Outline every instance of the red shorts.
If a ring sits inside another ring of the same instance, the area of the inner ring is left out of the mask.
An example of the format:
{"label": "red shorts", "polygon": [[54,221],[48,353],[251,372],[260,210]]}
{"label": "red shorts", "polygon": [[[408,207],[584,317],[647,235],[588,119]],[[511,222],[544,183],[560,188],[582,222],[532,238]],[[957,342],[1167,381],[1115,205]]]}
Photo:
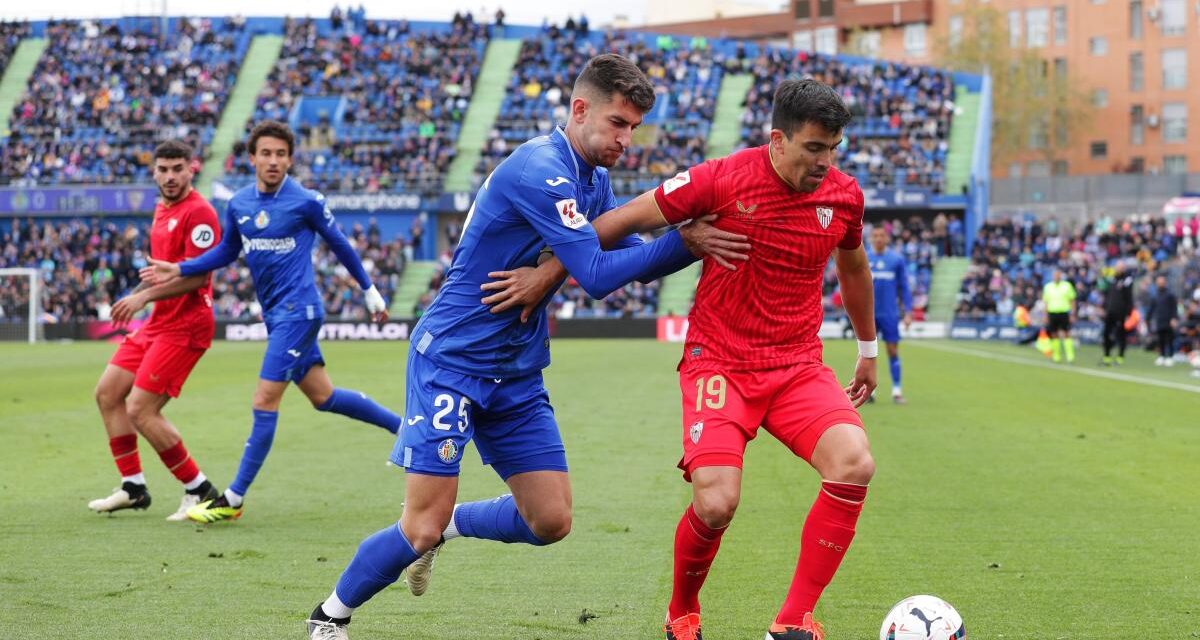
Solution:
{"label": "red shorts", "polygon": [[729,371],[718,365],[694,361],[679,372],[683,403],[683,438],[684,454],[679,464],[689,482],[692,469],[707,466],[735,466],[741,468],[746,445],[755,438],[760,425],[798,456],[809,462],[818,441],[827,429],[838,424],[851,424],[863,427],[862,421],[832,370],[820,363],[801,363],[769,370]]}
{"label": "red shorts", "polygon": [[206,350],[144,337],[137,331],[124,338],[111,360],[110,364],[135,373],[135,386],[151,393],[178,398],[184,383],[192,370]]}

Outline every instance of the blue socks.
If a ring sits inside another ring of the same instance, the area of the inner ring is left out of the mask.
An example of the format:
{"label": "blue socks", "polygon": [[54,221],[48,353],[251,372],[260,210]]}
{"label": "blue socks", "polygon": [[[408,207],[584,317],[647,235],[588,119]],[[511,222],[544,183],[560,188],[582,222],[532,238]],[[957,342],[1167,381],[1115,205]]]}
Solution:
{"label": "blue socks", "polygon": [[889,358],[889,366],[892,383],[894,387],[899,387],[901,384],[901,361],[899,356],[893,358]]}
{"label": "blue socks", "polygon": [[453,519],[454,526],[462,536],[492,540],[508,543],[525,543],[542,547],[546,543],[535,536],[519,513],[513,495],[505,495],[494,499],[461,504],[456,507]]}
{"label": "blue socks", "polygon": [[245,495],[263,464],[271,448],[278,420],[278,411],[257,410],[253,411],[254,418],[252,431],[247,441],[235,480],[230,486],[229,490],[241,496]]}
{"label": "blue socks", "polygon": [[383,589],[398,580],[403,570],[419,557],[401,530],[397,522],[364,539],[354,557],[341,576],[335,588],[336,597],[347,607],[357,608]]}
{"label": "blue socks", "polygon": [[363,393],[357,391],[345,389],[335,389],[327,401],[318,407],[319,411],[337,413],[351,418],[378,426],[394,434],[398,432],[403,418],[377,403]]}

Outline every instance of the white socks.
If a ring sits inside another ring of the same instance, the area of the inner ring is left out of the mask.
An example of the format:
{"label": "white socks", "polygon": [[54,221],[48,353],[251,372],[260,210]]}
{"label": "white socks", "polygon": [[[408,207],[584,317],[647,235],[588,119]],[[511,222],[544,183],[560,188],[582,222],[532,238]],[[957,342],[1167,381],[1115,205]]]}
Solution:
{"label": "white socks", "polygon": [[206,476],[201,472],[190,482],[184,484],[185,491],[189,491],[193,490],[197,488],[207,480]]}
{"label": "white socks", "polygon": [[234,492],[230,489],[226,489],[224,492],[224,496],[229,503],[231,507],[238,507],[242,505],[244,497]]}
{"label": "white socks", "polygon": [[122,476],[122,483],[128,482],[131,483],[146,486],[146,481],[144,477],[144,474],[140,472],[132,476]]}
{"label": "white socks", "polygon": [[449,523],[441,536],[447,541],[461,536],[461,535],[456,526],[455,519],[455,514],[459,505],[456,504]]}
{"label": "white socks", "polygon": [[354,608],[346,606],[338,597],[335,590],[321,606],[321,609],[324,613],[332,618],[343,619],[350,618],[354,612]]}

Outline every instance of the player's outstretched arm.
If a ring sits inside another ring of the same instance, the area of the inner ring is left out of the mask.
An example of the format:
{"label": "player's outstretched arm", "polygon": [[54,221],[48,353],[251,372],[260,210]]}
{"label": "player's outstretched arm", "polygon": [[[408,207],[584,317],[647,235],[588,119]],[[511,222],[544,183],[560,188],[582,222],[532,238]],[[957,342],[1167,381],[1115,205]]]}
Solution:
{"label": "player's outstretched arm", "polygon": [[856,249],[838,248],[835,252],[835,265],[845,309],[859,342],[859,354],[854,379],[845,389],[855,407],[860,406],[868,400],[876,385],[876,364],[878,352],[874,320],[874,290],[868,257],[860,241]]}
{"label": "player's outstretched arm", "polygon": [[236,260],[242,249],[242,239],[233,210],[229,208],[226,213],[226,222],[222,238],[216,246],[199,256],[174,265],[151,259],[151,266],[142,269],[140,273],[143,280],[156,284],[174,277],[187,277],[205,274],[225,266]]}
{"label": "player's outstretched arm", "polygon": [[117,301],[111,309],[111,317],[113,324],[119,327],[131,321],[133,317],[151,302],[178,296],[200,288],[205,284],[208,278],[207,274],[178,278],[159,284],[151,286],[144,286],[145,282],[138,286],[133,292]]}
{"label": "player's outstretched arm", "polygon": [[388,319],[387,305],[379,291],[372,283],[362,263],[361,259],[337,225],[332,212],[325,204],[323,196],[318,196],[304,211],[306,221],[322,237],[341,263],[349,272],[363,290],[365,306],[375,322],[384,322]]}

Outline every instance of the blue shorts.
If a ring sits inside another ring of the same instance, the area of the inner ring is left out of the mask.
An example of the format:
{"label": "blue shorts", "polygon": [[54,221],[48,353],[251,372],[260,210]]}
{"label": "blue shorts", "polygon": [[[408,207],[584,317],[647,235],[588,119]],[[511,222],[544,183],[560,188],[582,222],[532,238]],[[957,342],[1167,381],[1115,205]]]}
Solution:
{"label": "blue shorts", "polygon": [[260,374],[261,379],[279,382],[300,382],[312,367],[325,364],[317,340],[323,321],[322,317],[313,319],[285,320],[273,322],[267,319],[268,342]]}
{"label": "blue shorts", "polygon": [[892,344],[899,343],[901,339],[900,330],[900,319],[897,317],[881,317],[877,316],[875,319],[877,335],[878,338],[885,343]]}
{"label": "blue shorts", "polygon": [[567,471],[565,451],[541,373],[506,379],[478,378],[441,368],[414,350],[410,351],[407,367],[406,415],[390,458],[391,462],[411,472],[443,476],[457,476],[467,443],[473,439],[484,464],[492,465],[503,480],[516,473],[547,470]]}

